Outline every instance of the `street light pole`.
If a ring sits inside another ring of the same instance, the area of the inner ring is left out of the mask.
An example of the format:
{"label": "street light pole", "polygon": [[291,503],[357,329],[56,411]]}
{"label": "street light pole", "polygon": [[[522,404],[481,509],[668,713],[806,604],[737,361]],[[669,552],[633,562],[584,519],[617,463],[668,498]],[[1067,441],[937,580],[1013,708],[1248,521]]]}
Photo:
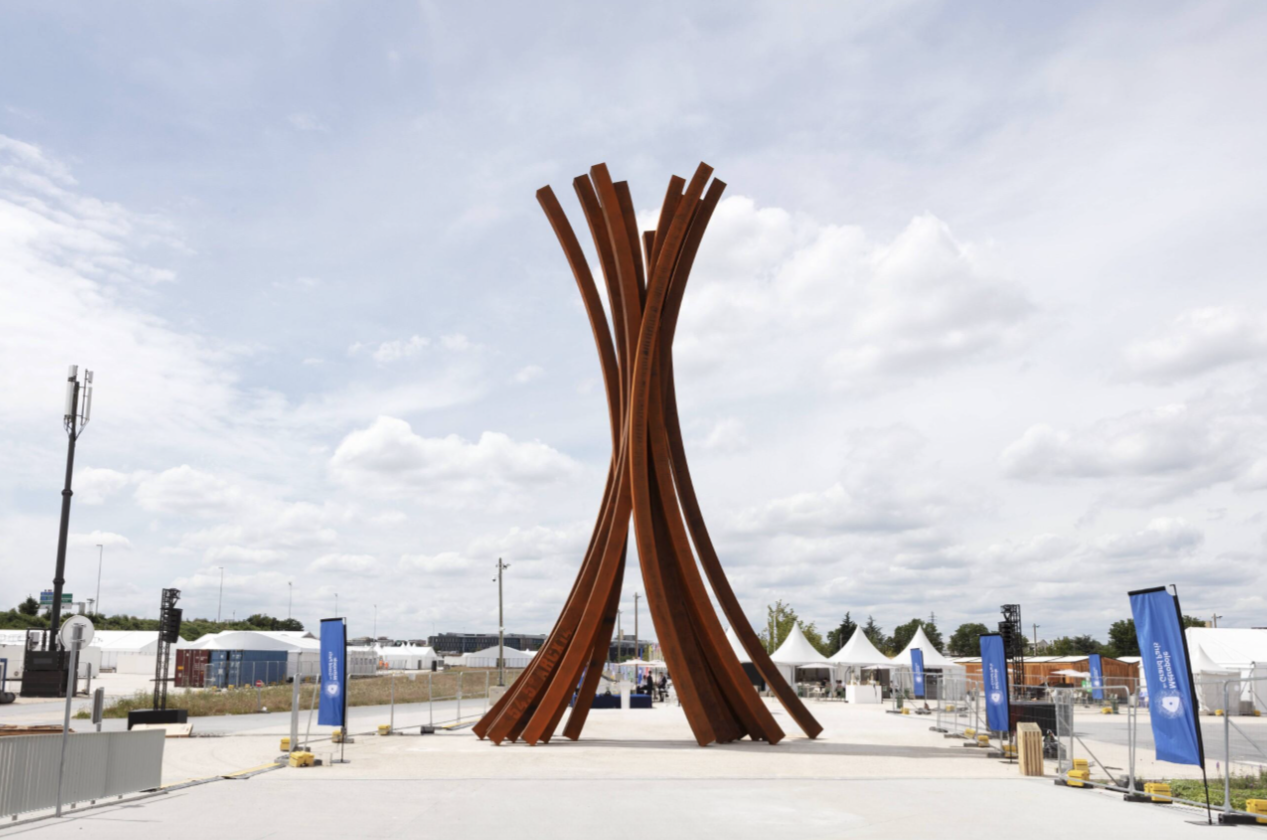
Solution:
{"label": "street light pole", "polygon": [[100,589],[102,572],[103,554],[104,547],[103,544],[97,544],[99,551],[99,570],[97,586],[97,596],[94,602],[97,614],[100,614]]}
{"label": "street light pole", "polygon": [[1037,630],[1038,626],[1035,622],[1033,625],[1034,649],[1034,654],[1035,656],[1039,655],[1038,644],[1038,637]]}
{"label": "street light pole", "polygon": [[377,606],[376,604],[372,606],[374,611],[373,626],[373,638],[377,641]]}
{"label": "street light pole", "polygon": [[498,679],[498,687],[504,687],[504,608],[503,585],[503,571],[510,567],[499,557],[497,561],[497,575],[495,579],[498,585],[499,612]]}
{"label": "street light pole", "polygon": [[293,582],[288,581],[288,621],[292,619],[293,596]]}
{"label": "street light pole", "polygon": [[54,650],[52,638],[60,629],[61,600],[65,581],[64,575],[72,492],[72,481],[76,441],[90,417],[93,375],[92,371],[85,370],[82,384],[78,378],[78,365],[71,365],[68,370],[67,385],[63,422],[68,438],[68,447],[55,570],[53,597],[50,615],[49,649]]}
{"label": "street light pole", "polygon": [[221,573],[220,577],[219,594],[217,610],[217,624],[220,624],[221,620],[221,613],[223,594],[224,566],[220,566],[219,569]]}
{"label": "street light pole", "polygon": [[639,610],[639,605],[640,593],[635,592],[635,613],[634,642],[634,651],[635,659],[641,659],[638,642],[639,634],[638,630]]}

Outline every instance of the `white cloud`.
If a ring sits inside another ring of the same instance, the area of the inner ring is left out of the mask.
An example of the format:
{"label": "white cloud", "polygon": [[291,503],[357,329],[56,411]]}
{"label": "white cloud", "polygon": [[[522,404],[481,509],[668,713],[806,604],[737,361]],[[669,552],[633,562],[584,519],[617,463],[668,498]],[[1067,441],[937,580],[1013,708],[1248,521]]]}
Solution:
{"label": "white cloud", "polygon": [[134,494],[139,507],[149,512],[202,517],[229,514],[242,504],[242,490],[215,475],[196,470],[187,464],[141,479]]}
{"label": "white cloud", "polygon": [[1114,489],[1124,499],[1150,503],[1180,496],[1198,489],[1239,478],[1254,462],[1261,433],[1267,430],[1267,418],[1231,411],[1229,406],[1197,405],[1177,403],[1099,420],[1089,426],[1074,430],[1058,429],[1046,424],[1036,424],[1004,449],[1000,459],[1005,476],[1028,481],[1119,479],[1117,483],[1103,483],[1104,489]]}
{"label": "white cloud", "polygon": [[237,545],[220,545],[208,549],[203,558],[209,563],[237,563],[251,565],[264,565],[277,563],[287,558],[286,553],[278,550],[262,548],[248,548]]}
{"label": "white cloud", "polygon": [[423,572],[429,575],[451,576],[465,574],[472,566],[471,561],[466,557],[456,552],[442,552],[434,555],[402,555],[400,559],[400,566],[402,570]]}
{"label": "white cloud", "polygon": [[389,417],[378,417],[368,428],[351,433],[340,443],[330,461],[331,472],[339,480],[365,489],[410,486],[436,494],[473,493],[494,490],[516,490],[547,485],[577,474],[581,467],[572,459],[541,442],[518,442],[499,432],[484,432],[475,443],[454,435],[438,438],[428,438],[417,435],[406,421]]}
{"label": "white cloud", "polygon": [[441,336],[441,344],[446,350],[458,352],[462,352],[474,349],[478,346],[472,343],[465,335],[458,333]]}
{"label": "white cloud", "polygon": [[537,365],[529,365],[520,369],[513,377],[514,382],[521,384],[525,384],[538,379],[544,375],[544,369]]}
{"label": "white cloud", "polygon": [[328,125],[313,114],[296,112],[288,115],[287,118],[288,123],[295,129],[302,132],[315,132],[328,133],[330,129]]}
{"label": "white cloud", "polygon": [[1124,558],[1137,557],[1153,559],[1189,554],[1202,546],[1204,539],[1203,531],[1180,518],[1158,517],[1152,520],[1141,530],[1129,533],[1121,533],[1104,535],[1095,541],[1095,547],[1106,556],[1112,558]]}
{"label": "white cloud", "polygon": [[97,468],[84,468],[76,473],[73,483],[74,497],[77,502],[89,505],[101,505],[108,498],[130,484],[131,478],[128,474],[109,469]]}
{"label": "white cloud", "polygon": [[749,443],[743,422],[735,418],[724,418],[715,423],[703,439],[701,445],[705,450],[724,452],[733,452],[741,450],[747,447]]}
{"label": "white cloud", "polygon": [[132,542],[123,535],[114,533],[95,530],[90,533],[73,533],[68,536],[68,546],[83,548],[101,545],[107,548],[115,548],[132,549]]}
{"label": "white cloud", "polygon": [[1136,342],[1128,346],[1124,354],[1125,368],[1129,375],[1142,380],[1158,383],[1174,382],[1234,364],[1267,356],[1267,315],[1258,310],[1229,306],[1217,306],[1192,309],[1176,317],[1167,331],[1153,338]]}
{"label": "white cloud", "polygon": [[395,340],[381,343],[371,350],[369,345],[358,342],[349,347],[348,352],[349,356],[356,356],[369,351],[373,359],[380,364],[388,364],[398,361],[415,358],[421,355],[430,344],[429,339],[415,334],[408,339]]}
{"label": "white cloud", "polygon": [[752,199],[740,196],[721,201],[705,238],[682,311],[676,351],[684,368],[719,378],[729,394],[811,387],[821,382],[836,388],[871,391],[899,387],[970,362],[1002,358],[1025,347],[1036,308],[1019,286],[994,275],[979,249],[958,241],[944,222],[929,214],[916,217],[890,242],[874,242],[858,227],[826,224],[776,208],[758,208]]}
{"label": "white cloud", "polygon": [[311,572],[333,571],[342,572],[365,572],[374,570],[377,566],[377,560],[371,555],[340,554],[334,553],[321,556],[311,563],[307,569]]}

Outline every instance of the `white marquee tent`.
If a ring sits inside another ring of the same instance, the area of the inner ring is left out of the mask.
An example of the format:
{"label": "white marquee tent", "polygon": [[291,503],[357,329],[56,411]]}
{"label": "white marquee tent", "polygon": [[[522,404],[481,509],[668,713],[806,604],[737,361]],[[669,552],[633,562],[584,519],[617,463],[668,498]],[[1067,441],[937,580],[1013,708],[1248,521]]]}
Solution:
{"label": "white marquee tent", "polygon": [[839,681],[848,682],[852,674],[859,674],[863,669],[876,668],[888,669],[893,666],[893,662],[876,647],[860,628],[855,630],[846,644],[828,659],[836,666],[836,674]]}
{"label": "white marquee tent", "polygon": [[432,647],[426,646],[390,646],[377,649],[378,658],[390,669],[411,670],[430,670],[432,666],[439,658]]}
{"label": "white marquee tent", "polygon": [[732,647],[740,663],[745,664],[751,664],[752,660],[737,635],[732,628],[727,628],[725,636]]}
{"label": "white marquee tent", "polygon": [[818,668],[825,669],[834,680],[834,665],[809,643],[798,625],[793,624],[788,636],[782,645],[771,655],[771,659],[779,666],[781,671],[790,682],[794,682],[798,671],[804,671]]}
{"label": "white marquee tent", "polygon": [[[1225,680],[1239,677],[1241,707],[1228,710],[1234,714],[1255,709],[1267,714],[1267,629],[1237,628],[1186,628],[1185,633],[1192,658],[1192,669],[1203,711],[1209,701],[1213,708],[1223,708],[1222,685],[1211,685],[1204,689],[1200,683],[1220,683]],[[1229,689],[1235,693],[1236,685]],[[1145,669],[1141,666],[1142,678]]]}
{"label": "white marquee tent", "polygon": [[[461,657],[461,665],[465,667],[486,668],[498,668],[498,646],[492,646],[485,649],[466,654]],[[505,645],[502,655],[505,661],[505,668],[526,668],[534,655],[534,652],[525,652]]]}
{"label": "white marquee tent", "polygon": [[911,640],[903,651],[892,658],[893,665],[901,668],[902,688],[909,688],[912,665],[911,651],[916,648],[922,652],[925,671],[933,670],[940,671],[943,678],[940,682],[938,693],[941,699],[960,700],[966,696],[966,668],[941,654],[928,638],[922,626],[917,628]]}
{"label": "white marquee tent", "polygon": [[[137,631],[97,630],[94,635],[89,647],[99,649],[101,654],[101,668],[119,673],[144,674],[155,674],[159,631]],[[175,650],[187,647],[192,643],[179,638],[171,647],[172,652],[169,667],[174,670]]]}

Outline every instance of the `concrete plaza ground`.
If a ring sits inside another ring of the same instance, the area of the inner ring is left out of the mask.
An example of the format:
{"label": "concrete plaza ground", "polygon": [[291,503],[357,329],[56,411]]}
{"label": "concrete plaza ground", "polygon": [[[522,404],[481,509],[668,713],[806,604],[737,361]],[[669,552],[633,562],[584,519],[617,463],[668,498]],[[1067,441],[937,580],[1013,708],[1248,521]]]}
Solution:
{"label": "concrete plaza ground", "polygon": [[[561,738],[539,747],[482,743],[467,729],[429,735],[405,734],[388,737],[361,734],[346,749],[347,764],[329,764],[336,750],[323,726],[312,748],[325,767],[271,770],[245,779],[219,780],[117,805],[71,813],[69,818],[15,824],[3,834],[53,838],[90,835],[103,840],[152,836],[263,838],[288,834],[313,838],[434,834],[467,837],[656,837],[963,838],[979,836],[988,824],[1014,825],[1029,838],[1064,838],[1089,833],[1160,838],[1191,836],[1200,813],[1182,807],[1127,804],[1116,794],[1056,787],[1050,778],[1022,779],[1016,768],[929,730],[929,717],[888,715],[882,707],[824,703],[812,704],[826,731],[814,742],[801,736],[777,706],[771,706],[790,737],[776,747],[748,742],[702,749],[695,746],[680,708],[660,706],[650,711],[595,711],[578,743]],[[277,757],[277,737],[288,730],[287,714],[197,721],[196,730],[210,735],[219,724],[219,737],[168,740],[164,778],[206,775],[255,766]],[[353,709],[352,730],[366,733],[387,719],[386,708]],[[397,707],[397,727],[415,727],[427,718],[426,707]]]}

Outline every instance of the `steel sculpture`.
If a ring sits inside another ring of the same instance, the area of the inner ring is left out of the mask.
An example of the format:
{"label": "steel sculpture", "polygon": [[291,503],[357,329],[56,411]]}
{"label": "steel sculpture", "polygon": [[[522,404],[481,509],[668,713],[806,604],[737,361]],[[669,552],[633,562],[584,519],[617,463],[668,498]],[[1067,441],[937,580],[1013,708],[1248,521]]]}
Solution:
{"label": "steel sculpture", "polygon": [[611,318],[608,323],[597,286],[579,241],[549,185],[536,193],[571,268],[590,322],[603,375],[611,429],[612,455],[597,521],[576,579],[561,614],[545,644],[522,675],[473,728],[479,738],[548,743],[570,704],[573,709],[562,734],[577,740],[588,715],[613,632],[624,572],[631,518],[650,611],[663,653],[693,735],[701,746],[749,738],[775,744],[785,736],[747,677],[713,608],[695,554],[726,617],[759,672],[805,735],[816,737],[822,728],[778,671],[747,620],[728,581],[706,527],[686,462],[674,385],[672,347],[683,295],[700,242],[725,186],[702,162],[690,182],[671,177],[655,230],[639,233],[628,183],[613,181],[604,163],[572,181],[596,249]]}

